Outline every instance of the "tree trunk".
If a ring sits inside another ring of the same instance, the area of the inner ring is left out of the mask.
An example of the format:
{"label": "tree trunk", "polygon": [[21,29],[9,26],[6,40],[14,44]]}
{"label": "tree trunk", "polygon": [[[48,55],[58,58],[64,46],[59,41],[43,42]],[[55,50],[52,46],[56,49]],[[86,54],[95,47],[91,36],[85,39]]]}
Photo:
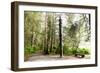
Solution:
{"label": "tree trunk", "polygon": [[63,52],[62,39],[62,20],[60,15],[59,20],[59,38],[60,44],[59,42],[60,54],[61,59],[63,56]]}
{"label": "tree trunk", "polygon": [[44,54],[48,54],[48,37],[47,24],[48,16],[46,12],[45,19],[45,40],[44,44],[45,44],[44,50]]}

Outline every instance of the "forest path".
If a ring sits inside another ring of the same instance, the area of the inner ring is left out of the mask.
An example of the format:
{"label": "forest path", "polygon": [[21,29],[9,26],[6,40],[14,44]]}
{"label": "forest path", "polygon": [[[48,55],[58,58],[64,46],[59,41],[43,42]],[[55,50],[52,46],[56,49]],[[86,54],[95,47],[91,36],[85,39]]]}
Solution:
{"label": "forest path", "polygon": [[30,57],[29,57],[27,61],[42,61],[55,60],[67,60],[72,59],[70,60],[79,59],[90,59],[90,56],[86,56],[85,58],[78,58],[74,56],[63,56],[61,59],[59,55],[46,55],[40,54],[42,55],[38,54],[35,54],[33,55]]}

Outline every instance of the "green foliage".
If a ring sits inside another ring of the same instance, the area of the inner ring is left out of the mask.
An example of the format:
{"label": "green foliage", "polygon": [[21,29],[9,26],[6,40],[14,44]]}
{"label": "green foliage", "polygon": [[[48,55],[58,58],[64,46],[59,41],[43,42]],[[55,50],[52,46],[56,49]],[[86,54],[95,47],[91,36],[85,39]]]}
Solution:
{"label": "green foliage", "polygon": [[25,49],[25,54],[31,54],[36,52],[36,48],[28,47],[26,48]]}
{"label": "green foliage", "polygon": [[90,54],[90,50],[86,48],[79,48],[77,52],[83,54]]}
{"label": "green foliage", "polygon": [[64,55],[73,55],[72,49],[68,48],[65,49],[65,47],[63,51]]}
{"label": "green foliage", "polygon": [[65,46],[64,45],[63,50],[64,55],[75,55],[76,53],[88,55],[87,54],[89,55],[90,54],[90,50],[87,48],[76,48],[78,49],[74,48],[69,48]]}

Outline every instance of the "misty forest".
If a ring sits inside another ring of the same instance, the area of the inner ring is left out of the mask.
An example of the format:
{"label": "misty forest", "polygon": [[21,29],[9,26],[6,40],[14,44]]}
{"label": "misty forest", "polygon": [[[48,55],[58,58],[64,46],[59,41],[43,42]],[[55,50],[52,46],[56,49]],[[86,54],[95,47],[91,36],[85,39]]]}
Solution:
{"label": "misty forest", "polygon": [[81,59],[86,58],[86,59],[90,58],[91,50],[91,46],[90,48],[91,42],[91,31],[90,18],[90,14],[80,13],[67,13],[51,12],[47,12],[29,11],[24,11],[24,60],[27,61],[42,60],[46,60],[55,59],[53,60],[60,59]]}

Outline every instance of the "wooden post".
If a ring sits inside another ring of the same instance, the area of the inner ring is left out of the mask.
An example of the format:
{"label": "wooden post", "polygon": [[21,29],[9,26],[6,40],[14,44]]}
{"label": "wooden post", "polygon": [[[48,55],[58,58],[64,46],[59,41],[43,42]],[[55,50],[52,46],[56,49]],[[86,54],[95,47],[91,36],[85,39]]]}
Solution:
{"label": "wooden post", "polygon": [[61,59],[63,56],[63,52],[62,39],[62,20],[60,15],[59,17],[59,38],[60,42],[59,42],[60,54]]}

